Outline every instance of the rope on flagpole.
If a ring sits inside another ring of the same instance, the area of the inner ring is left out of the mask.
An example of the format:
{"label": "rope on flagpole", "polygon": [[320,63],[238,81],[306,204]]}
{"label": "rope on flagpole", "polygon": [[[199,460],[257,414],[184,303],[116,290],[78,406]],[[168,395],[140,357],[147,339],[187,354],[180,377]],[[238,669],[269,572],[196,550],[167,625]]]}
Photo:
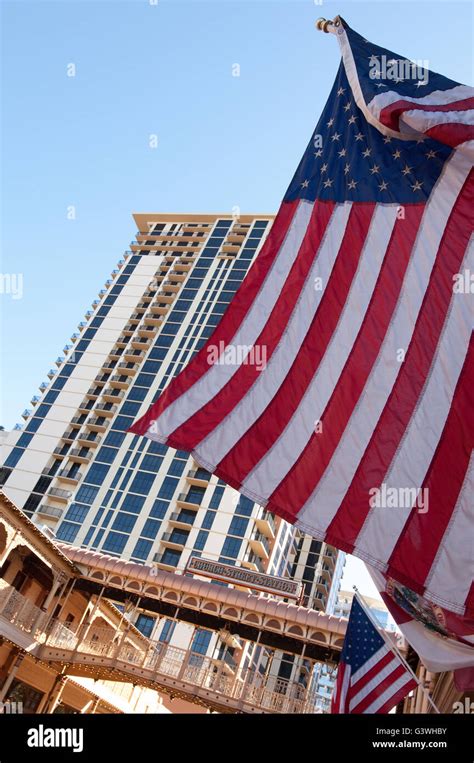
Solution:
{"label": "rope on flagpole", "polygon": [[366,615],[385,641],[387,645],[400,660],[404,666],[410,673],[434,710],[439,715],[440,711],[432,699],[429,693],[414,672],[394,642],[390,639],[388,637],[384,630],[373,615],[363,599],[356,586],[354,584],[353,588],[356,598]]}

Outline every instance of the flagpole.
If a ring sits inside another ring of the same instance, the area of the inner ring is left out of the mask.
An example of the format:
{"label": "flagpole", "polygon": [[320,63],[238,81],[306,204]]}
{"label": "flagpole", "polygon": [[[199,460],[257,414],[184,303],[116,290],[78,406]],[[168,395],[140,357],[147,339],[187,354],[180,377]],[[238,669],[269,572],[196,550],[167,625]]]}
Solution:
{"label": "flagpole", "polygon": [[328,20],[324,18],[318,18],[315,24],[316,28],[320,31],[326,33],[330,33],[337,34],[337,28],[341,23],[337,15],[334,20]]}
{"label": "flagpole", "polygon": [[385,641],[388,646],[391,650],[400,660],[404,666],[410,673],[434,710],[439,715],[440,711],[432,699],[428,692],[414,672],[396,645],[387,635],[384,630],[373,615],[363,599],[356,586],[354,584],[353,588],[356,598],[366,615]]}

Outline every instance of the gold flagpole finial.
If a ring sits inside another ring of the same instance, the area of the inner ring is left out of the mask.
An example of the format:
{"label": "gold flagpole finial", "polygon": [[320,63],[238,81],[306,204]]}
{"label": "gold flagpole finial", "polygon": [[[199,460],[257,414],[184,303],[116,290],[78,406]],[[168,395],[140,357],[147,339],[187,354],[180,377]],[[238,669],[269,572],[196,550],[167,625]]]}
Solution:
{"label": "gold flagpole finial", "polygon": [[325,33],[335,33],[337,28],[340,24],[339,17],[337,17],[333,20],[328,20],[322,17],[317,19],[315,23],[316,28],[320,31],[322,31]]}

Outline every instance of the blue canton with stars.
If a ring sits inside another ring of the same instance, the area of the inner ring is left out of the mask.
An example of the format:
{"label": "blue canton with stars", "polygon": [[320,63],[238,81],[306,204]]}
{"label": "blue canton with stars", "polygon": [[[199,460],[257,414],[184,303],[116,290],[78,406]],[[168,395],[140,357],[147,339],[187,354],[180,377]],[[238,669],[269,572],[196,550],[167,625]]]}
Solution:
{"label": "blue canton with stars", "polygon": [[[336,80],[323,112],[284,199],[287,203],[299,199],[313,202],[317,199],[325,201],[343,202],[347,201],[398,204],[425,204],[447,159],[453,153],[451,148],[429,138],[407,141],[385,136],[367,122],[361,110],[357,107],[348,82],[343,63],[341,62]],[[417,89],[412,81],[412,91]]]}
{"label": "blue canton with stars", "polygon": [[351,673],[353,674],[360,668],[386,643],[371,621],[356,598],[354,598],[352,605],[343,648],[340,659],[351,666]]}

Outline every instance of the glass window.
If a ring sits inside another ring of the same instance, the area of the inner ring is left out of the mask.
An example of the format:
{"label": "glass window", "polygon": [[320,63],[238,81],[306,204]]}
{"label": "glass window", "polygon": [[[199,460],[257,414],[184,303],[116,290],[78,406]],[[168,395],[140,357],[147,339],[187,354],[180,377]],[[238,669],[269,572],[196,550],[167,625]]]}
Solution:
{"label": "glass window", "polygon": [[66,542],[73,542],[75,539],[80,528],[80,524],[73,524],[70,522],[63,521],[58,529],[56,533],[56,537],[58,540],[62,540]]}
{"label": "glass window", "polygon": [[159,519],[163,519],[168,510],[170,506],[169,502],[157,499],[154,504],[150,513],[150,517],[154,517]]}
{"label": "glass window", "polygon": [[142,560],[147,560],[152,546],[152,541],[147,540],[140,538],[137,542],[134,549],[133,554],[132,552],[132,557]]}
{"label": "glass window", "polygon": [[156,621],[154,617],[144,614],[140,614],[135,623],[135,627],[144,635],[148,638],[151,636],[154,626]]}
{"label": "glass window", "polygon": [[125,546],[129,536],[116,532],[110,531],[106,537],[102,546],[103,551],[111,551],[117,553],[121,553]]}
{"label": "glass window", "polygon": [[241,540],[235,538],[227,537],[224,543],[221,554],[223,556],[233,558],[235,559],[238,555],[242,544]]}
{"label": "glass window", "polygon": [[181,476],[183,472],[186,465],[186,462],[180,460],[174,459],[171,463],[168,470],[168,474],[177,476]]}
{"label": "glass window", "polygon": [[196,630],[192,642],[191,647],[191,651],[196,652],[200,654],[206,654],[212,637],[212,632],[201,628]]}
{"label": "glass window", "polygon": [[167,564],[171,566],[177,566],[182,552],[171,549],[166,549],[161,559],[162,563]]}
{"label": "glass window", "polygon": [[158,532],[161,525],[161,521],[148,518],[145,523],[141,535],[147,538],[151,538],[151,539],[155,538]]}
{"label": "glass window", "polygon": [[158,493],[158,497],[163,498],[172,498],[176,490],[179,480],[176,478],[170,477],[166,477],[163,481],[162,485]]}
{"label": "glass window", "polygon": [[76,494],[75,499],[78,502],[85,503],[91,505],[97,495],[98,491],[98,487],[91,487],[87,485],[82,485]]}
{"label": "glass window", "polygon": [[139,493],[146,495],[150,492],[152,486],[155,479],[156,474],[151,474],[138,472],[134,478],[129,488],[130,492]]}
{"label": "glass window", "polygon": [[112,528],[123,532],[130,533],[135,525],[138,516],[135,515],[119,512],[116,517],[113,523]]}
{"label": "glass window", "polygon": [[109,465],[95,464],[92,465],[87,473],[86,478],[87,482],[94,485],[101,485],[103,482],[109,470]]}
{"label": "glass window", "polygon": [[145,497],[134,495],[126,495],[121,505],[121,509],[133,513],[138,514],[140,511],[145,501]]}
{"label": "glass window", "polygon": [[89,508],[88,506],[84,506],[76,503],[73,503],[69,508],[65,516],[65,519],[77,522],[82,523],[87,515]]}

